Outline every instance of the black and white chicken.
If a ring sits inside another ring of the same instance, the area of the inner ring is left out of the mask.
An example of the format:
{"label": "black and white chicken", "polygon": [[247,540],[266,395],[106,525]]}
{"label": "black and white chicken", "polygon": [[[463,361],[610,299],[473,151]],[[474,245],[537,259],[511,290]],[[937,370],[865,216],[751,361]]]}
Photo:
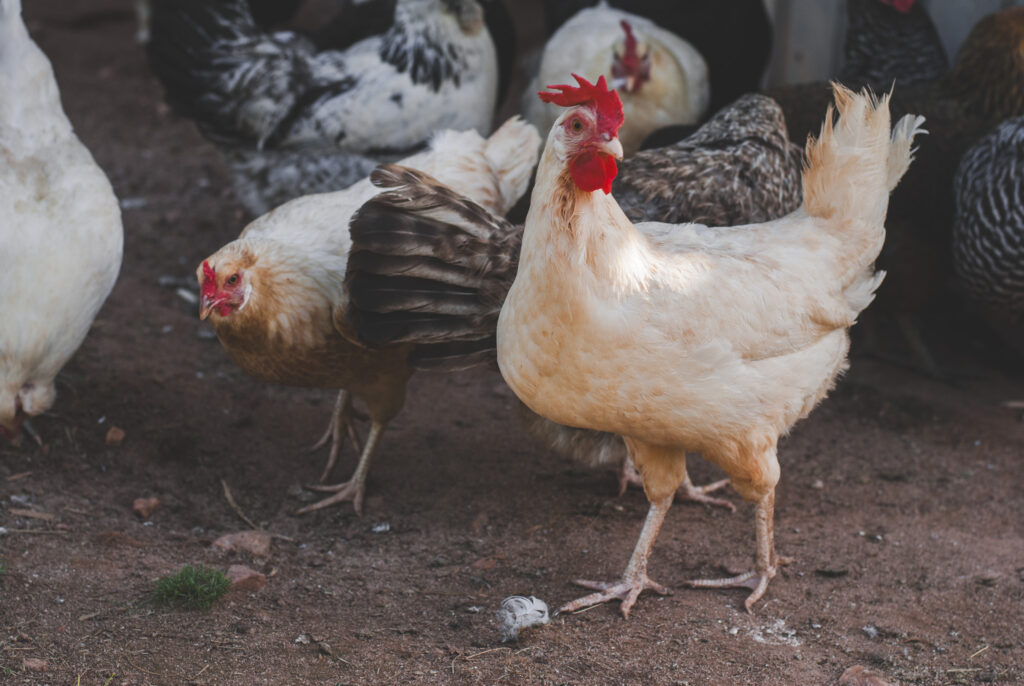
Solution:
{"label": "black and white chicken", "polygon": [[475,130],[484,135],[489,133],[497,97],[498,73],[495,45],[485,25],[483,8],[476,0],[397,0],[393,22],[385,32],[359,41],[346,50],[318,49],[312,40],[292,32],[266,33],[254,20],[247,0],[159,0],[153,4],[152,35],[147,50],[150,66],[165,86],[168,101],[178,112],[195,120],[203,134],[221,147],[231,167],[238,199],[249,212],[259,215],[294,197],[342,189],[361,179],[382,162],[393,161],[423,149],[437,130]]}
{"label": "black and white chicken", "polygon": [[1006,121],[971,147],[961,160],[954,182],[956,210],[953,232],[953,263],[959,282],[974,302],[979,306],[994,330],[1018,351],[1024,353],[1024,206],[1020,203],[1024,192],[1024,117],[1017,117]]}

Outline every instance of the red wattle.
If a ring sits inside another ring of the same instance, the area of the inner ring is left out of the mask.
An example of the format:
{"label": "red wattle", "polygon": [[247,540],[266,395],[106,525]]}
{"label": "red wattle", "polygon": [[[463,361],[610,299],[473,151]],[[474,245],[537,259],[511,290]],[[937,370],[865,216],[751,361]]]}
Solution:
{"label": "red wattle", "polygon": [[571,160],[569,166],[570,174],[578,188],[587,192],[602,190],[608,195],[611,191],[613,181],[617,174],[617,167],[616,160],[610,155],[590,150],[582,153]]}

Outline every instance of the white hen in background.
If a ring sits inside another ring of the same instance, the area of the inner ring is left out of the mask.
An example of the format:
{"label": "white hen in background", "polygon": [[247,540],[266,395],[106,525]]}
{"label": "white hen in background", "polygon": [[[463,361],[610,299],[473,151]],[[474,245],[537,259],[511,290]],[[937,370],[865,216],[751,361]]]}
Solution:
{"label": "white hen in background", "polygon": [[59,92],[50,63],[29,36],[21,17],[21,0],[0,0],[0,129],[0,322],[0,435],[14,438],[23,419],[49,410],[55,399],[54,378],[80,345],[116,279],[122,259],[123,230],[118,203],[108,179],[75,134],[61,107]]}
{"label": "white hen in background", "polygon": [[618,136],[627,156],[636,151],[648,135],[665,126],[697,123],[707,110],[710,98],[707,64],[698,51],[688,42],[644,17],[613,8],[603,2],[596,6],[579,11],[553,34],[545,46],[537,75],[524,93],[522,109],[525,117],[541,132],[549,131],[561,112],[557,107],[539,100],[535,93],[551,84],[564,83],[574,72],[594,82],[603,74],[611,87],[619,91],[626,119]]}

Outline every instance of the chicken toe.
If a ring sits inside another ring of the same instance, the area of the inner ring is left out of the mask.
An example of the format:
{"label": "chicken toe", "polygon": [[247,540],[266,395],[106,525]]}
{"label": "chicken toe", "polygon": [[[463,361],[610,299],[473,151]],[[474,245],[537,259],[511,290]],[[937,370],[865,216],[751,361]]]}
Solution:
{"label": "chicken toe", "polygon": [[756,507],[755,517],[757,541],[757,556],[754,570],[740,573],[734,576],[712,579],[698,579],[685,582],[688,586],[698,588],[748,588],[751,592],[743,603],[748,612],[752,612],[752,607],[764,594],[770,580],[776,576],[778,567],[792,563],[792,559],[778,556],[774,548],[773,514],[774,508],[774,491],[763,499]]}
{"label": "chicken toe", "polygon": [[645,573],[631,578],[625,578],[618,582],[604,582],[584,580],[574,580],[575,584],[588,588],[598,591],[561,606],[558,612],[572,612],[614,600],[621,600],[620,610],[626,619],[640,594],[646,590],[652,590],[662,595],[668,594],[669,590],[664,586],[653,581]]}
{"label": "chicken toe", "polygon": [[663,595],[669,592],[667,588],[651,580],[646,574],[648,556],[674,497],[670,496],[658,502],[652,502],[644,526],[622,578],[619,582],[601,582],[577,580],[577,584],[598,591],[565,604],[560,608],[558,612],[571,612],[602,603],[617,599],[621,601],[620,612],[627,618],[640,593],[646,590],[652,590]]}
{"label": "chicken toe", "polygon": [[310,490],[321,492],[330,492],[334,494],[299,510],[295,514],[304,514],[330,506],[341,502],[352,501],[356,514],[361,515],[366,480],[377,443],[384,429],[384,424],[374,421],[371,426],[370,432],[356,468],[351,478],[347,482],[331,485],[313,485],[306,487]]}

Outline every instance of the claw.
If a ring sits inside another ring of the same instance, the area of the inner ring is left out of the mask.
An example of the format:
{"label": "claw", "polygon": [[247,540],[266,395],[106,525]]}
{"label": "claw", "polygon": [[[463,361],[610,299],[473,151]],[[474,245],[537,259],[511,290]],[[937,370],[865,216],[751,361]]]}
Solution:
{"label": "claw", "polygon": [[620,610],[626,619],[640,594],[646,590],[651,590],[661,595],[667,595],[670,591],[664,586],[653,581],[645,573],[630,579],[624,579],[618,582],[606,582],[583,580],[573,580],[578,585],[598,592],[583,597],[566,604],[559,608],[558,612],[572,612],[613,600],[621,600]]}
{"label": "claw", "polygon": [[362,515],[362,510],[364,491],[364,484],[356,483],[352,480],[341,484],[331,485],[312,485],[305,487],[309,490],[320,492],[331,492],[335,494],[330,496],[298,510],[295,514],[300,515],[328,507],[335,504],[352,500],[354,509],[357,515]]}

